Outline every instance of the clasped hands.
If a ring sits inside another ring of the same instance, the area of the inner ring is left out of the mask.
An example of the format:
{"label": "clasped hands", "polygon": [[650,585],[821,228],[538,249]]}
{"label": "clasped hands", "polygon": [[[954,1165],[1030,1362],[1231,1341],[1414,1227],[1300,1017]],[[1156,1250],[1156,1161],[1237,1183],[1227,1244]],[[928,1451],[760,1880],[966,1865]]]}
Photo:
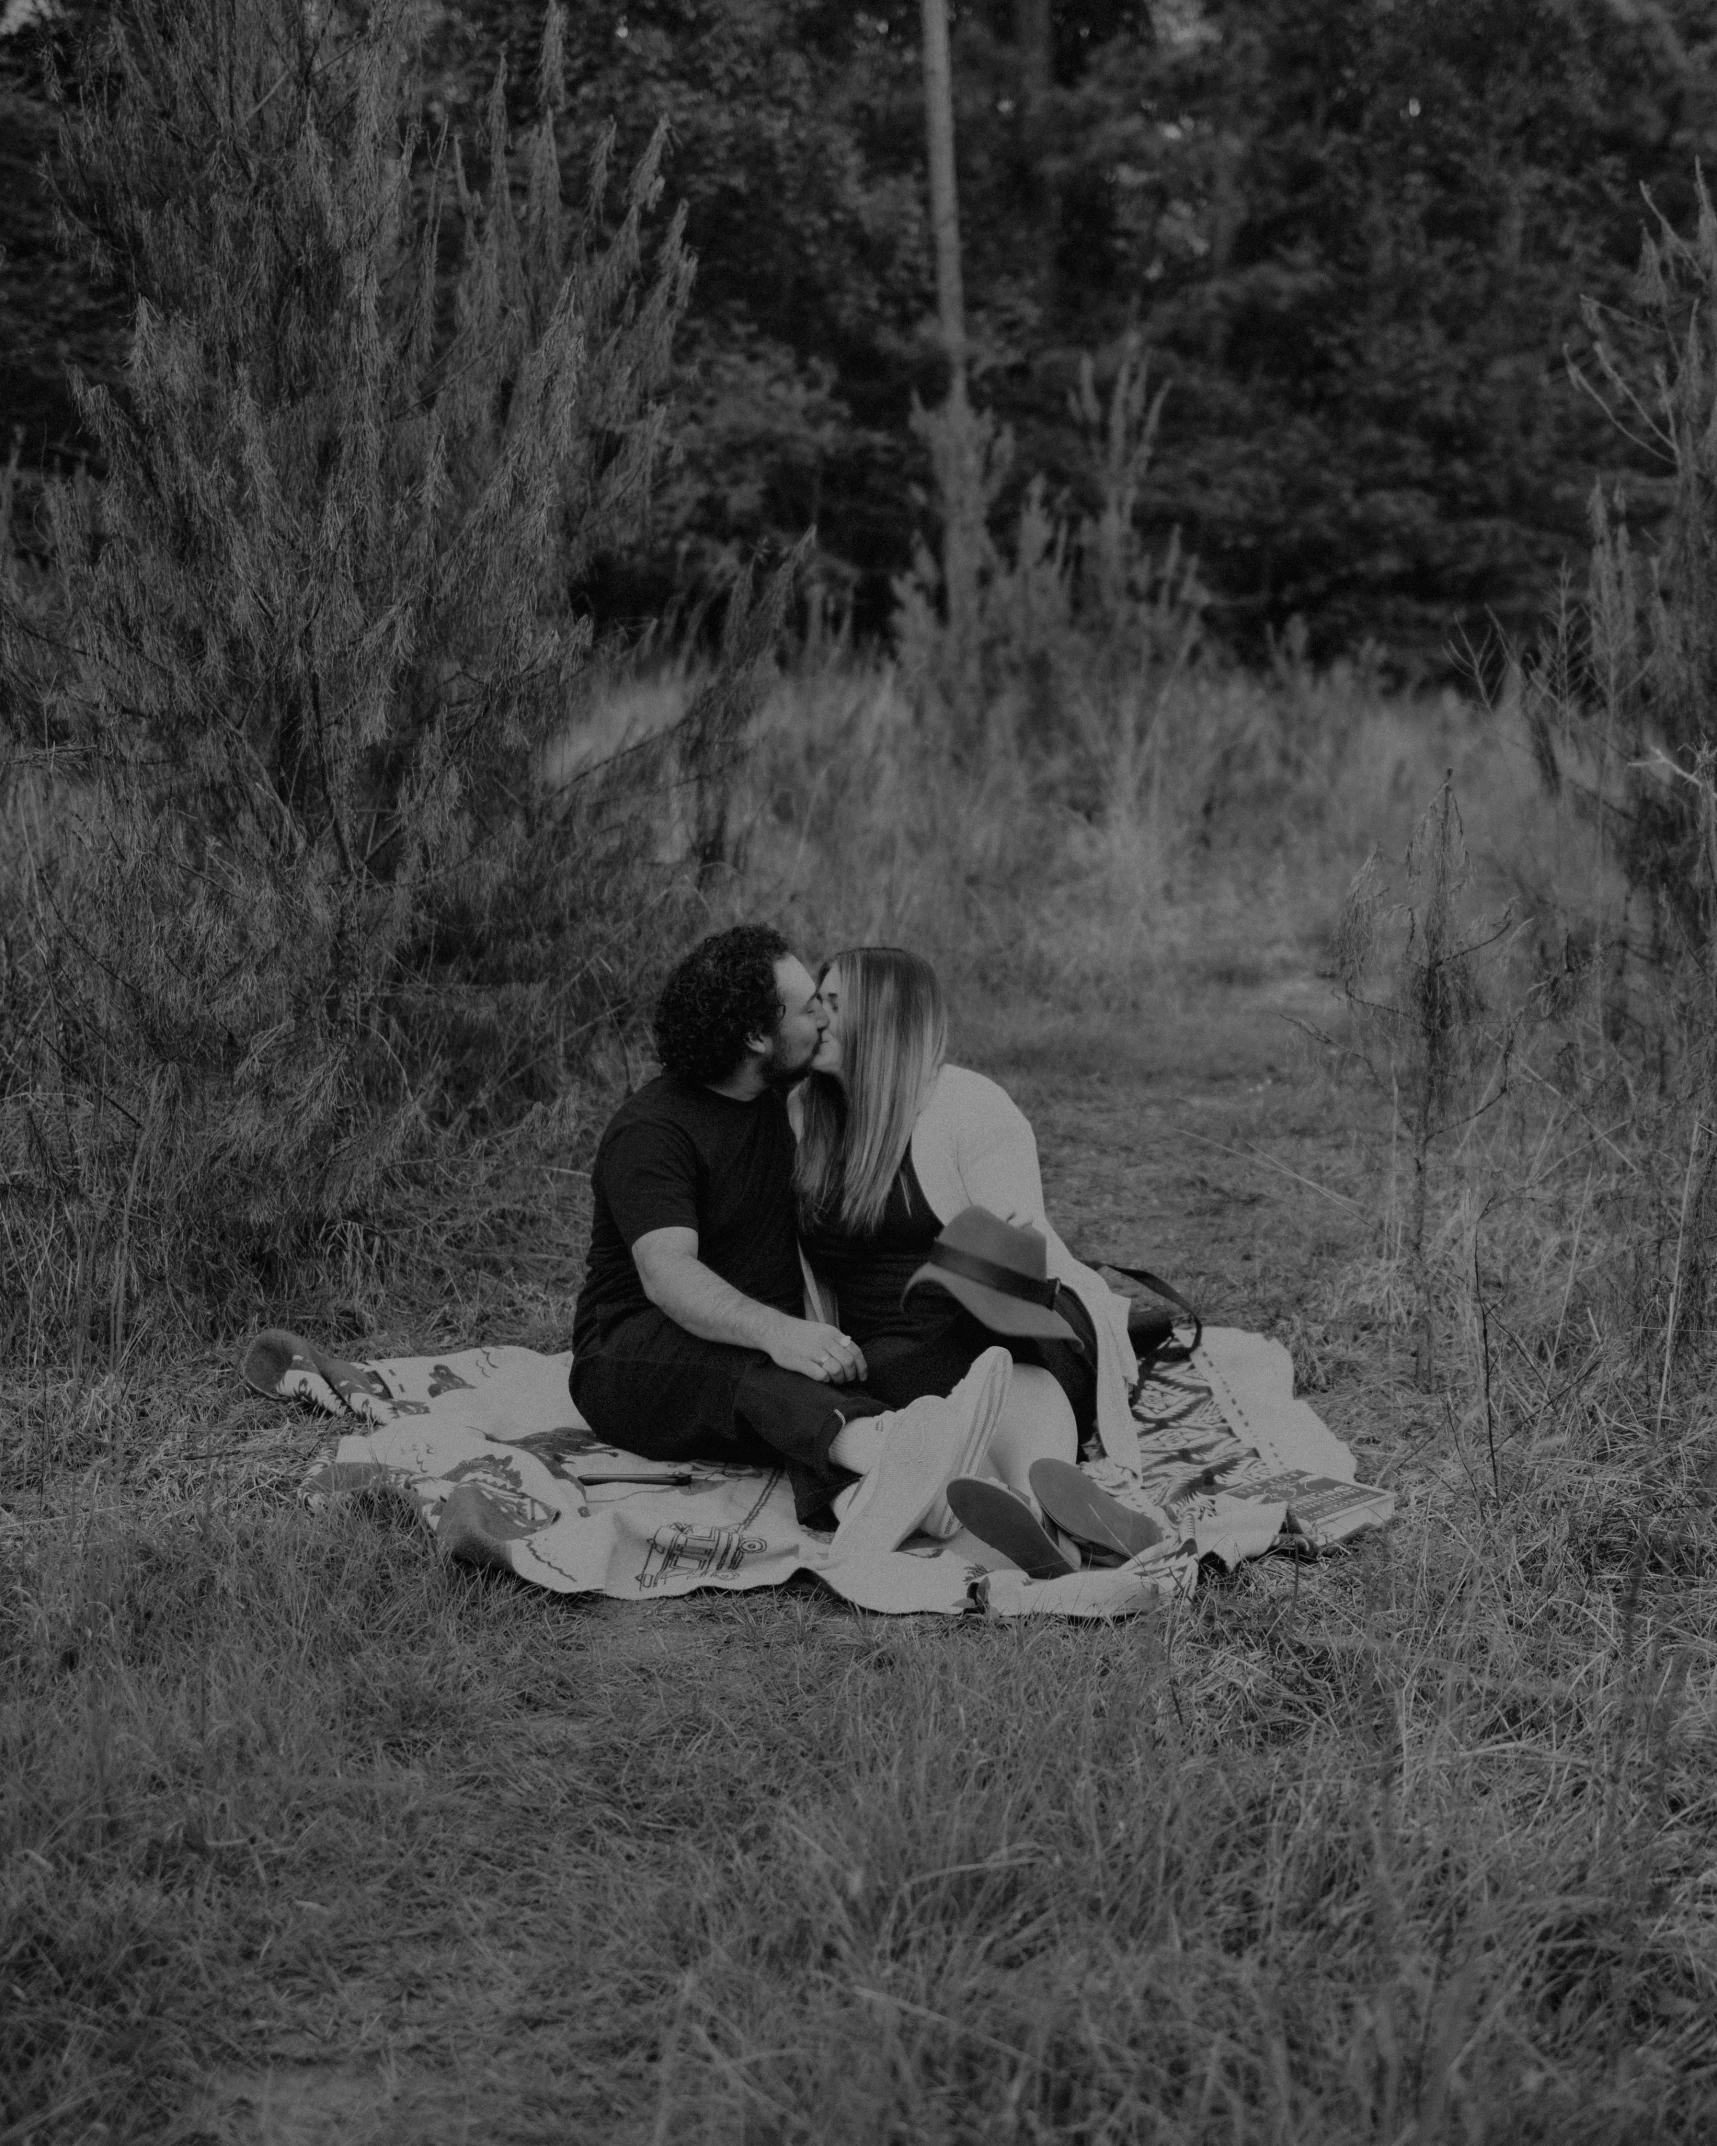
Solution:
{"label": "clasped hands", "polygon": [[861,1348],[837,1327],[817,1321],[786,1318],[779,1340],[767,1351],[776,1366],[825,1383],[846,1384],[864,1379],[868,1368]]}

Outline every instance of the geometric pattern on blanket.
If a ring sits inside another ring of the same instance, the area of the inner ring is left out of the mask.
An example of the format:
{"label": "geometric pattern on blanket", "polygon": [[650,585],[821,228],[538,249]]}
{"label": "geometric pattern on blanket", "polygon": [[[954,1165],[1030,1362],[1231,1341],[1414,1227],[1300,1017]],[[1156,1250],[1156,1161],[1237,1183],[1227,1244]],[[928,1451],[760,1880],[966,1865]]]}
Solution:
{"label": "geometric pattern on blanket", "polygon": [[708,1462],[656,1463],[599,1441],[568,1398],[569,1358],[510,1346],[349,1364],[280,1329],[261,1334],[247,1347],[240,1373],[259,1393],[305,1399],[356,1427],[313,1467],[304,1487],[312,1500],[378,1486],[408,1496],[444,1555],[502,1568],[543,1589],[653,1601],[703,1588],[744,1589],[775,1585],[806,1571],[858,1606],[885,1613],[1116,1618],[1193,1590],[1202,1558],[1230,1565],[1282,1545],[1307,1554],[1392,1514],[1390,1494],[1355,1485],[1352,1455],[1292,1390],[1292,1362],[1281,1345],[1233,1329],[1207,1329],[1195,1358],[1147,1377],[1134,1404],[1138,1456],[1085,1464],[1096,1482],[1158,1520],[1164,1540],[1126,1564],[1034,1582],[966,1532],[945,1543],[919,1538],[896,1552],[836,1559],[828,1536],[801,1526],[781,1473]]}

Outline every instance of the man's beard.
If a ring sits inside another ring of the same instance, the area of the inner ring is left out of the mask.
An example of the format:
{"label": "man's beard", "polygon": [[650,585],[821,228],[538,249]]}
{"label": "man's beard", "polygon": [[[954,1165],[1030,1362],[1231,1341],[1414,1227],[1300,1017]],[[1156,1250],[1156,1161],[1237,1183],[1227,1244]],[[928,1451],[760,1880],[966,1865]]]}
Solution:
{"label": "man's beard", "polygon": [[798,1063],[789,1065],[783,1063],[777,1055],[779,1037],[771,1039],[770,1051],[762,1066],[763,1078],[767,1087],[782,1091],[795,1087],[806,1075],[821,1040],[820,1036]]}

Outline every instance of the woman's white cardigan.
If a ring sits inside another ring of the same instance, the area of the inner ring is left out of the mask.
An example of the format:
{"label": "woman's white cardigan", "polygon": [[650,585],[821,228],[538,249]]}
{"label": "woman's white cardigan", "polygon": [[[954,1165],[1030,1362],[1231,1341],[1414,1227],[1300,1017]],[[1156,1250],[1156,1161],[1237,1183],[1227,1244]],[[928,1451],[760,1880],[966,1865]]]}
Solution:
{"label": "woman's white cardigan", "polygon": [[933,1212],[944,1224],[969,1206],[980,1206],[1036,1229],[1046,1238],[1048,1272],[1074,1292],[1091,1316],[1097,1339],[1097,1428],[1105,1453],[1126,1467],[1138,1468],[1137,1436],[1127,1397],[1137,1376],[1137,1361],[1127,1335],[1128,1303],[1072,1255],[1046,1217],[1036,1142],[1029,1121],[999,1085],[971,1069],[945,1064],[917,1119],[911,1139],[911,1155],[919,1183]]}

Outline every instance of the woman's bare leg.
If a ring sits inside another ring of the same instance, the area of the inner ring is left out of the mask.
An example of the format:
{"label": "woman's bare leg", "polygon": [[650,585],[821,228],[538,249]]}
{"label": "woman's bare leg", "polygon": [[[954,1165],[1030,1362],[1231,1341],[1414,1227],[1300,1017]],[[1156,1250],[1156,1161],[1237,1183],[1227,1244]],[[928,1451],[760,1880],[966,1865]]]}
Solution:
{"label": "woman's bare leg", "polygon": [[1037,1367],[1015,1363],[1005,1403],[989,1442],[983,1470],[1029,1500],[1035,1513],[1043,1517],[1029,1486],[1029,1469],[1034,1462],[1044,1459],[1077,1461],[1078,1441],[1073,1410],[1064,1390],[1051,1374]]}

